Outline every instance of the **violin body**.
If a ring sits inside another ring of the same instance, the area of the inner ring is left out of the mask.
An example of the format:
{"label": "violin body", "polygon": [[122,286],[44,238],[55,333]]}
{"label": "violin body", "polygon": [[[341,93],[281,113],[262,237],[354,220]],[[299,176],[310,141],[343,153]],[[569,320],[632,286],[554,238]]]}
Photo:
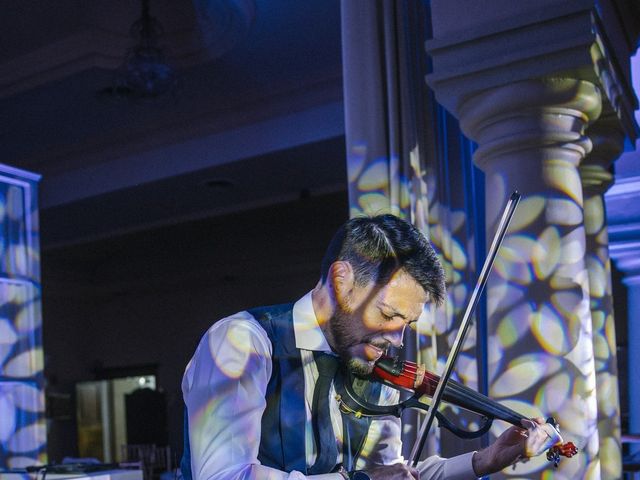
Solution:
{"label": "violin body", "polygon": [[[442,398],[444,402],[463,408],[482,417],[479,428],[473,431],[462,430],[451,422],[440,412],[434,413],[441,427],[448,429],[458,437],[468,439],[476,438],[488,432],[494,419],[502,420],[523,429],[527,424],[531,425],[536,435],[529,437],[525,445],[527,456],[532,457],[547,452],[547,458],[557,466],[561,456],[571,457],[577,453],[577,449],[572,442],[564,443],[558,429],[558,425],[551,416],[545,425],[538,425],[523,415],[454,380],[448,380]],[[344,382],[343,391],[338,392],[337,399],[344,414],[353,414],[358,417],[392,415],[398,417],[408,408],[415,408],[428,411],[430,406],[419,399],[432,396],[441,377],[426,370],[424,366],[394,357],[384,356],[377,361],[372,374],[372,380],[383,383],[391,387],[413,393],[411,397],[396,405],[380,405],[370,404],[355,393],[348,382]]]}
{"label": "violin body", "polygon": [[[527,457],[537,456],[546,451],[548,460],[552,462],[557,466],[561,456],[570,457],[574,456],[578,450],[572,442],[563,443],[557,423],[552,417],[547,418],[547,423],[543,425],[536,424],[521,414],[454,380],[449,380],[445,386],[442,397],[443,401],[483,416],[485,420],[483,425],[475,432],[466,432],[462,437],[473,438],[486,432],[490,427],[493,419],[503,420],[517,427],[523,428],[527,423],[533,425],[534,431],[541,429],[535,436],[528,438],[525,446]],[[440,380],[439,376],[429,371],[422,365],[395,357],[383,356],[377,361],[372,374],[375,379],[395,388],[405,389],[414,393],[414,401],[423,396],[432,397]],[[457,427],[453,429],[449,428],[450,421],[442,421],[443,417],[438,411],[436,415],[441,425],[457,434]]]}

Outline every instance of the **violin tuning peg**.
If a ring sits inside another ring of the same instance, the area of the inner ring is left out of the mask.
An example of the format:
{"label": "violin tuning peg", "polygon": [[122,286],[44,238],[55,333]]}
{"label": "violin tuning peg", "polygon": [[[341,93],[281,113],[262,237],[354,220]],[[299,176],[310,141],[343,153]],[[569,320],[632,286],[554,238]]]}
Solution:
{"label": "violin tuning peg", "polygon": [[555,468],[557,468],[560,460],[560,455],[556,447],[551,447],[547,452],[546,456],[548,461],[552,462]]}

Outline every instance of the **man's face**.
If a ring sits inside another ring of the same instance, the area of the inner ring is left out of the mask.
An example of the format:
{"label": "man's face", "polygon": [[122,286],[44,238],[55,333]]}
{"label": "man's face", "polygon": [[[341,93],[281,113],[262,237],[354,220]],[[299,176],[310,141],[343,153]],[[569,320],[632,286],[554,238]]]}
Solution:
{"label": "man's face", "polygon": [[354,285],[343,301],[339,302],[331,322],[331,327],[335,344],[333,349],[346,361],[351,372],[358,376],[367,376],[372,372],[374,364],[390,345],[401,346],[405,327],[419,318],[427,298],[425,291],[411,276],[400,269],[385,285],[370,284],[365,286]]}

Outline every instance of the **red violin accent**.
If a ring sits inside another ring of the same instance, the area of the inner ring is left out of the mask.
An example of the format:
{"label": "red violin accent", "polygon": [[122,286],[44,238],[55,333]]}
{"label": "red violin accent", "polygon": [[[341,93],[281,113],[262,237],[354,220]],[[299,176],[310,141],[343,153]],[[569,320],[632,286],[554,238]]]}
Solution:
{"label": "red violin accent", "polygon": [[546,455],[548,460],[554,463],[553,465],[557,467],[561,456],[570,458],[578,453],[578,448],[571,442],[567,442],[567,443],[556,445],[552,447],[548,450]]}
{"label": "red violin accent", "polygon": [[[373,371],[373,378],[395,388],[400,388],[414,392],[416,397],[427,396],[432,397],[440,379],[438,375],[426,370],[425,366],[410,361],[384,356],[377,361]],[[475,391],[458,382],[450,380],[444,388],[443,401],[460,407],[490,419],[500,419],[519,427],[523,427],[522,419],[527,421],[526,417]],[[552,444],[547,452],[547,458],[557,466],[560,456],[571,457],[578,453],[578,449],[572,442]],[[557,430],[558,426],[553,417],[546,420]]]}

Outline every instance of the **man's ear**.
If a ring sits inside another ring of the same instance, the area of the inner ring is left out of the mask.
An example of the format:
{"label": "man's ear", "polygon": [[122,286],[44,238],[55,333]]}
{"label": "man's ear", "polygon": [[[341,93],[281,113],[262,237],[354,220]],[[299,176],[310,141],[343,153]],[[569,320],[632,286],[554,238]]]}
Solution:
{"label": "man's ear", "polygon": [[333,291],[337,302],[342,306],[346,306],[348,303],[348,299],[353,289],[355,280],[353,269],[350,263],[346,261],[337,261],[332,263],[329,270],[329,274]]}

